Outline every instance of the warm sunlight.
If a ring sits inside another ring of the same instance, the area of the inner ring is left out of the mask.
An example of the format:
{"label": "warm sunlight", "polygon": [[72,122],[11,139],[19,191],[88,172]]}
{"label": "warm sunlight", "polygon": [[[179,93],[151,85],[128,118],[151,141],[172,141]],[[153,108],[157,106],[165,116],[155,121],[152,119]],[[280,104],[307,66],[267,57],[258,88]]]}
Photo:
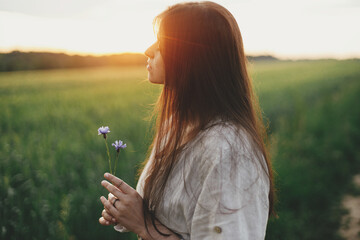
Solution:
{"label": "warm sunlight", "polygon": [[[80,0],[75,3],[65,0],[62,7],[55,6],[52,1],[36,0],[33,5],[23,0],[14,0],[0,3],[0,52],[6,52],[14,50],[33,51],[49,51],[84,54],[103,54],[127,52],[144,52],[149,45],[155,40],[152,27],[152,18],[174,2],[169,0],[151,2],[140,0],[122,2],[124,1],[107,0],[99,2],[90,0]],[[343,58],[360,56],[360,29],[351,26],[360,21],[359,6],[354,3],[335,0],[330,2],[323,0],[315,2],[308,0],[296,3],[280,0],[269,2],[261,0],[261,4],[256,4],[250,1],[234,2],[222,0],[216,2],[224,5],[230,10],[237,20],[243,36],[245,51],[249,54],[270,54],[280,57],[302,58],[329,57]]]}
{"label": "warm sunlight", "polygon": [[[146,19],[146,16],[140,16],[144,19],[135,19],[128,14],[114,14],[110,17],[105,17],[106,13],[97,10],[75,18],[56,18],[33,16],[20,13],[6,12],[0,12],[0,23],[1,31],[8,34],[0,34],[5,37],[0,40],[0,47],[2,51],[9,51],[13,49],[26,50],[65,51],[69,53],[81,53],[102,54],[124,52],[143,52],[150,43],[155,40],[152,30],[151,18]],[[1,24],[6,22],[11,23],[10,26]]]}
{"label": "warm sunlight", "polygon": [[360,239],[360,106],[360,65],[360,0],[52,0],[0,0],[0,240],[55,239],[187,240],[218,239],[267,240]]}

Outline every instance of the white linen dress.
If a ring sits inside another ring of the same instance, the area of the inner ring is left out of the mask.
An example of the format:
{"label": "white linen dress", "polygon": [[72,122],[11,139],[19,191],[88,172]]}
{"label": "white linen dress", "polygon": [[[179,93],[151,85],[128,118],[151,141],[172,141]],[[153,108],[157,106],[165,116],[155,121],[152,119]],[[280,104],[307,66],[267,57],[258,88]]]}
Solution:
{"label": "white linen dress", "polygon": [[[264,239],[268,220],[269,206],[268,196],[269,192],[269,181],[267,175],[267,170],[263,156],[259,159],[256,154],[256,150],[251,143],[250,138],[244,131],[237,131],[231,123],[221,123],[209,128],[200,134],[185,147],[171,172],[166,185],[164,195],[156,214],[157,219],[170,229],[179,234],[186,240],[209,240],[232,239],[251,240]],[[153,152],[140,177],[136,189],[143,197],[143,185],[147,174],[147,170],[153,159]],[[127,230],[119,226],[115,226],[115,230],[122,231]]]}

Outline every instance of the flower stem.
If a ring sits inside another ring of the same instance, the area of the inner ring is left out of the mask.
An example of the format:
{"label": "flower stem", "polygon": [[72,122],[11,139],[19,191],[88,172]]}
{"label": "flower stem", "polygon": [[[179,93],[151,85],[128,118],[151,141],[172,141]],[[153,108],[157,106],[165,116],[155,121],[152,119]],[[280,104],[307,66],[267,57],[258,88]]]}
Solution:
{"label": "flower stem", "polygon": [[115,162],[114,175],[116,175],[116,168],[119,157],[119,152],[117,152],[117,157]]}
{"label": "flower stem", "polygon": [[110,154],[107,142],[106,137],[105,139],[105,143],[107,151],[107,153],[109,161],[110,174],[112,174],[111,161]]}

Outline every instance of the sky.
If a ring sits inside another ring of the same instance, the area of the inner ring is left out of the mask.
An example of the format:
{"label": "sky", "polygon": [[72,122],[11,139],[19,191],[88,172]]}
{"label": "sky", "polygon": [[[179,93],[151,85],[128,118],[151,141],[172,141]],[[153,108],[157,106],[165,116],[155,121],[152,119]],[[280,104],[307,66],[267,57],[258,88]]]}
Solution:
{"label": "sky", "polygon": [[[169,6],[182,1],[166,0],[66,0],[0,0],[0,52],[8,52],[13,50],[62,52],[70,54],[93,54],[97,55],[127,52],[144,52],[155,40],[152,24],[153,18]],[[360,0],[233,0],[213,0],[229,10],[237,20],[243,38],[245,51],[249,55],[272,55],[276,57],[285,59],[314,58],[360,58]]]}

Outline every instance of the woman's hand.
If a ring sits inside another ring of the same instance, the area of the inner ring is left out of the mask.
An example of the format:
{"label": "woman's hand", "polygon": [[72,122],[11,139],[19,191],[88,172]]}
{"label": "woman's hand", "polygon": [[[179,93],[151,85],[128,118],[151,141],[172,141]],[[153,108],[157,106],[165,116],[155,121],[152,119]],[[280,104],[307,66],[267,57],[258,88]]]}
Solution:
{"label": "woman's hand", "polygon": [[[99,223],[102,225],[107,226],[112,225],[116,225],[117,223],[115,218],[108,212],[107,212],[105,208],[104,208],[101,214],[103,216],[99,218]],[[117,199],[113,194],[109,193],[108,196],[108,202],[109,200],[112,204]]]}
{"label": "woman's hand", "polygon": [[104,177],[112,183],[104,180],[100,183],[117,198],[113,201],[109,201],[112,199],[106,199],[103,195],[100,199],[104,206],[105,210],[102,214],[102,218],[99,219],[99,222],[104,225],[109,225],[115,222],[120,224],[130,231],[142,236],[146,230],[144,225],[143,208],[143,200],[136,190],[129,186],[125,182],[118,178],[108,173],[104,173]]}
{"label": "woman's hand", "polygon": [[101,215],[103,216],[100,218],[99,219],[99,223],[102,225],[107,226],[111,225],[115,225],[117,224],[116,219],[107,212],[105,208],[104,208]]}

